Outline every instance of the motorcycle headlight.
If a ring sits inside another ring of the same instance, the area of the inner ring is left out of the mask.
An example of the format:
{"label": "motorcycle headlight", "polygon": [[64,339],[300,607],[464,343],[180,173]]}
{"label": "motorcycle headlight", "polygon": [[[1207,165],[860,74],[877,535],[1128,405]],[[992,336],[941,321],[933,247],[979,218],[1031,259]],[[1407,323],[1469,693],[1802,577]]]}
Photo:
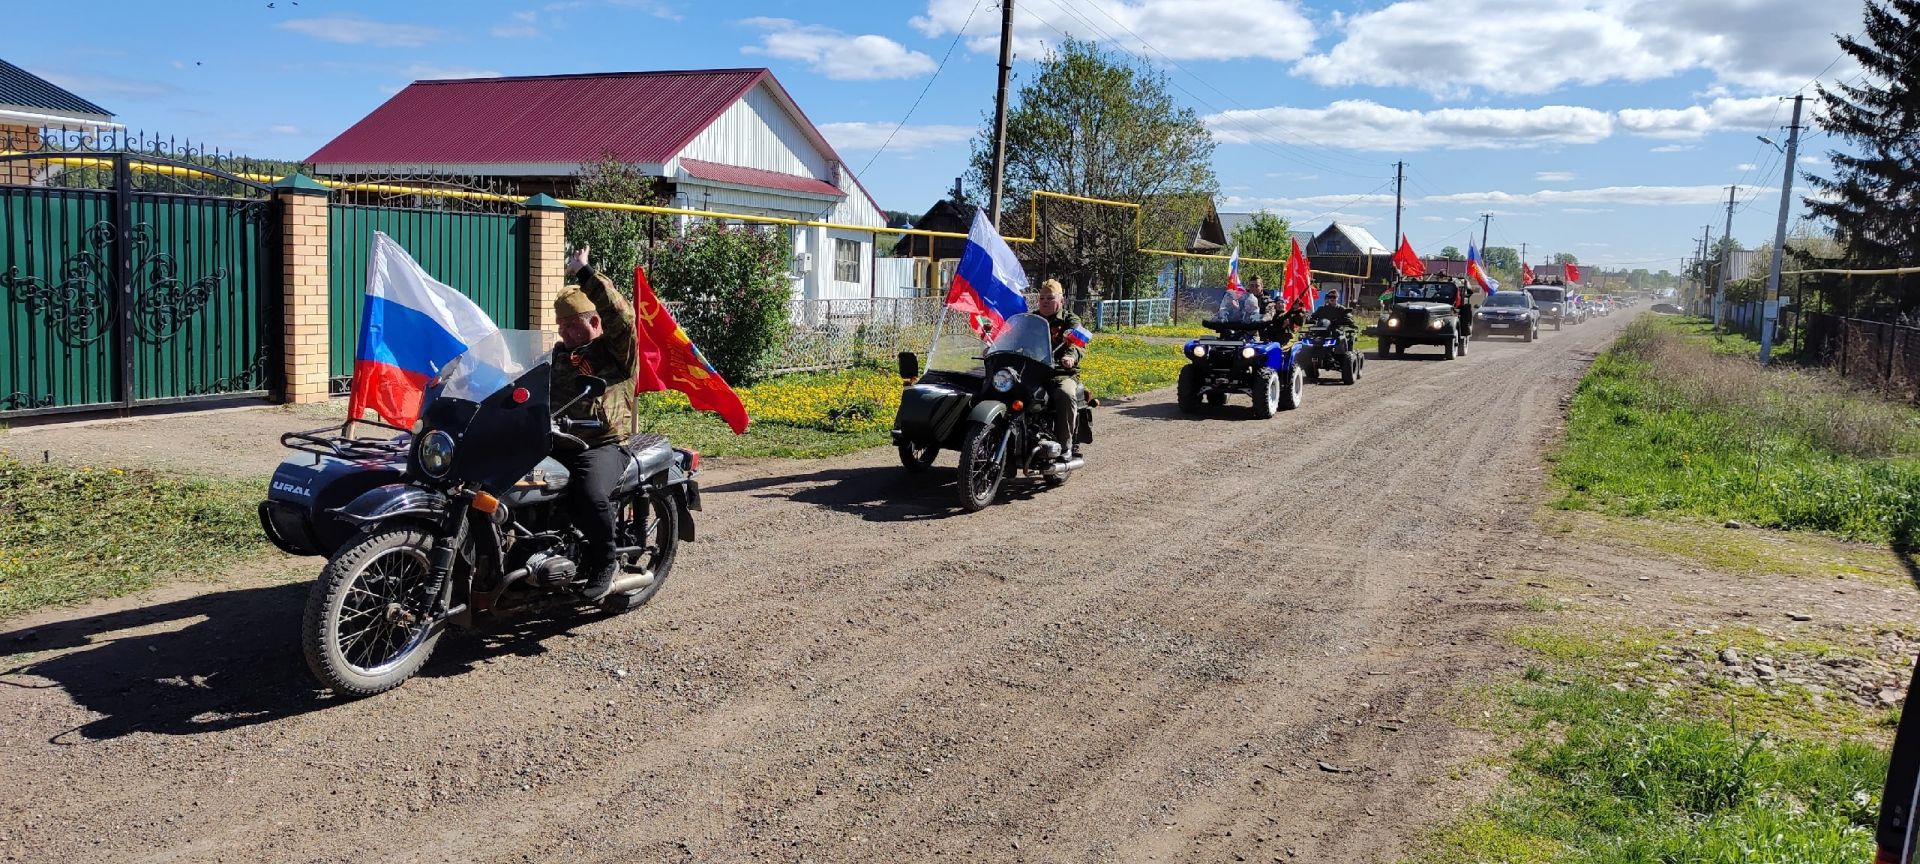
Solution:
{"label": "motorcycle headlight", "polygon": [[1430,330],[1431,329],[1437,330],[1442,328],[1445,322],[1441,320],[1434,320],[1429,323]]}
{"label": "motorcycle headlight", "polygon": [[1010,391],[1018,380],[1018,376],[1010,369],[1003,368],[995,372],[992,378],[992,386],[996,391],[1004,393]]}
{"label": "motorcycle headlight", "polygon": [[445,475],[451,466],[455,443],[451,435],[442,430],[434,430],[420,438],[417,451],[418,462],[421,468],[428,476],[437,478]]}
{"label": "motorcycle headlight", "polygon": [[1190,347],[1190,355],[1195,359],[1204,359],[1207,353],[1206,346],[1197,344]]}
{"label": "motorcycle headlight", "polygon": [[1398,327],[1400,322],[1397,317],[1390,317],[1387,321],[1387,327]]}
{"label": "motorcycle headlight", "polygon": [[1242,358],[1250,360],[1257,356],[1258,352],[1253,346],[1244,346],[1241,351],[1240,354]]}

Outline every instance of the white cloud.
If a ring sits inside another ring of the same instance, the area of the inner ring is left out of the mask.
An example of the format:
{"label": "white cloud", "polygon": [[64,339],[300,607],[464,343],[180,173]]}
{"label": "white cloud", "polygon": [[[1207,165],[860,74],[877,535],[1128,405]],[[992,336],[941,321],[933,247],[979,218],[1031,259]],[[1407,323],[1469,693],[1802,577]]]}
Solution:
{"label": "white cloud", "polygon": [[825,27],[801,24],[790,19],[758,17],[744,20],[744,24],[765,30],[760,45],[741,48],[743,53],[763,55],[804,62],[816,72],[835,80],[870,80],[914,77],[933,72],[938,66],[931,57],[880,35],[851,35]]}
{"label": "white cloud", "polygon": [[[1726,186],[1613,186],[1578,190],[1542,190],[1531,193],[1511,193],[1503,191],[1470,192],[1431,196],[1422,199],[1425,203],[1469,205],[1502,204],[1520,206],[1551,204],[1603,204],[1657,206],[1680,205],[1708,205],[1724,201]],[[1740,190],[1749,194],[1762,187],[1742,186]]]}
{"label": "white cloud", "polygon": [[1613,208],[1588,208],[1571,207],[1567,208],[1562,208],[1560,212],[1570,214],[1601,214],[1614,212]]}
{"label": "white cloud", "polygon": [[1593,143],[1611,136],[1614,121],[1609,113],[1589,108],[1553,105],[1530,109],[1454,108],[1425,111],[1391,108],[1368,100],[1341,100],[1321,109],[1282,107],[1229,111],[1208,116],[1204,119],[1222,142],[1287,141],[1303,138],[1328,146],[1360,150],[1405,152],[1436,148],[1457,149],[1526,147]]}
{"label": "white cloud", "polygon": [[1561,171],[1540,171],[1535,173],[1535,180],[1542,182],[1563,182],[1573,180],[1576,176],[1573,172]]}
{"label": "white cloud", "polygon": [[288,124],[277,124],[269,127],[268,131],[273,134],[277,135],[296,136],[304,134],[304,130],[297,126]]}
{"label": "white cloud", "polygon": [[[1163,60],[1260,58],[1285,61],[1301,58],[1311,49],[1316,31],[1295,0],[1075,0],[1071,2],[1027,3],[1015,5],[1014,48],[1022,56],[1034,59],[1062,40],[1062,34],[1139,54],[1157,63]],[[967,46],[972,52],[990,54],[998,52],[999,15],[976,0],[927,0],[925,15],[912,17],[910,24],[931,39],[958,33],[966,21]]]}
{"label": "white cloud", "polygon": [[1754,163],[1742,163],[1734,167],[1734,170],[1742,172],[1749,172],[1755,170],[1758,166]]}
{"label": "white cloud", "polygon": [[1765,130],[1771,126],[1780,104],[1775,97],[1736,99],[1721,97],[1706,105],[1697,105],[1679,109],[1622,109],[1618,113],[1621,128],[1627,132],[1646,137],[1669,139],[1697,139],[1711,132],[1733,130]]}
{"label": "white cloud", "polygon": [[[1300,60],[1293,71],[1325,86],[1412,86],[1436,95],[1458,97],[1475,90],[1514,94],[1545,94],[1566,86],[1663,79],[1694,70],[1707,70],[1715,82],[1761,93],[1792,90],[1826,67],[1836,53],[1831,34],[1859,27],[1858,4],[1799,0],[1520,0],[1398,0],[1376,9],[1336,20],[1343,38],[1329,50]],[[1837,65],[1831,75],[1851,74]]]}
{"label": "white cloud", "polygon": [[1698,149],[1698,145],[1672,144],[1651,148],[1649,152],[1658,153],[1668,153],[1689,151]]}
{"label": "white cloud", "polygon": [[447,66],[424,63],[415,63],[405,68],[401,73],[412,80],[443,80],[498,77],[502,74],[495,70],[474,67],[458,66]]}
{"label": "white cloud", "polygon": [[838,151],[868,151],[877,149],[892,136],[891,143],[885,143],[889,152],[910,152],[969,140],[976,131],[975,127],[942,124],[900,127],[896,135],[894,123],[880,122],[839,122],[819,124],[818,129]]}
{"label": "white cloud", "polygon": [[1331,194],[1297,197],[1258,197],[1224,196],[1217,202],[1218,208],[1229,212],[1246,212],[1263,209],[1311,212],[1331,208],[1393,206],[1395,196],[1388,194],[1344,195]]}
{"label": "white cloud", "polygon": [[1418,217],[1420,221],[1439,222],[1447,221],[1446,217],[1430,215],[1427,215]]}
{"label": "white cloud", "polygon": [[533,11],[522,11],[513,13],[508,23],[493,27],[491,31],[492,35],[499,38],[532,38],[544,35],[538,23],[538,13]]}
{"label": "white cloud", "polygon": [[436,28],[415,25],[380,22],[354,17],[292,19],[279,23],[279,27],[326,41],[344,44],[362,44],[380,47],[419,47],[441,39],[446,33]]}

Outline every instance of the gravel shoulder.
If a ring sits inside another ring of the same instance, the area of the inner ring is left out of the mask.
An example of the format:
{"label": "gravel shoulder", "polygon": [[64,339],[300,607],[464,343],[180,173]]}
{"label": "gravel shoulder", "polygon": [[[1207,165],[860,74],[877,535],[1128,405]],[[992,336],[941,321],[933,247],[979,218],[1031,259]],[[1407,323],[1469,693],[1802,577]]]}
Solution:
{"label": "gravel shoulder", "polygon": [[[1166,390],[1099,411],[1088,468],[1061,489],[1023,491],[985,512],[962,516],[952,504],[951,455],[929,476],[908,478],[885,450],[811,462],[753,461],[709,472],[701,533],[656,604],[619,617],[546,620],[445,640],[423,677],[384,697],[344,703],[314,693],[294,641],[310,560],[276,559],[230,579],[13,621],[0,630],[0,777],[0,859],[26,861],[932,860],[962,854],[993,861],[1390,860],[1498,778],[1469,764],[1494,742],[1458,717],[1463,689],[1521,662],[1501,634],[1528,615],[1509,580],[1550,542],[1535,523],[1544,448],[1556,439],[1560,400],[1627,316],[1616,316],[1526,344],[1480,341],[1466,359],[1371,360],[1361,385],[1311,387],[1302,410],[1255,422],[1241,399],[1211,420],[1180,416]],[[278,450],[264,434],[257,444],[270,469]],[[12,450],[32,429],[0,437]]]}

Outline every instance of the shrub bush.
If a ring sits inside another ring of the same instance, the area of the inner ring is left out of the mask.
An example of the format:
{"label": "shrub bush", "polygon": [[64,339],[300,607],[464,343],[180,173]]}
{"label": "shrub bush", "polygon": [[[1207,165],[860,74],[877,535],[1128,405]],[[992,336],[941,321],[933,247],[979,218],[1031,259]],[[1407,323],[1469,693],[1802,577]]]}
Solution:
{"label": "shrub bush", "polygon": [[704,222],[656,247],[649,280],[662,300],[677,304],[677,318],[692,340],[728,382],[743,386],[759,379],[790,328],[790,280],[791,242],[785,231],[730,227]]}

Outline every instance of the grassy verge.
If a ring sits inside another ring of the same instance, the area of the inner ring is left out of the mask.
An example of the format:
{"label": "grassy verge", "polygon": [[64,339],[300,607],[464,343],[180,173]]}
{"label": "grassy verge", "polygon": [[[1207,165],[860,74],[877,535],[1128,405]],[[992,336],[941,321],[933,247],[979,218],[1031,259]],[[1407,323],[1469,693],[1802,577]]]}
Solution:
{"label": "grassy verge", "polygon": [[1630,516],[1677,515],[1740,520],[1767,527],[1818,531],[1868,541],[1905,541],[1920,524],[1920,412],[1859,394],[1810,373],[1761,366],[1743,356],[1745,339],[1704,337],[1695,325],[1663,319],[1641,319],[1628,327],[1614,347],[1596,361],[1570,404],[1566,448],[1557,455],[1554,474],[1564,493],[1553,506]]}
{"label": "grassy verge", "polygon": [[1896,674],[1912,643],[1891,631],[1863,631],[1859,645],[1836,646],[1808,640],[1782,639],[1748,627],[1686,632],[1594,630],[1540,627],[1512,634],[1536,659],[1519,678],[1495,688],[1491,723],[1516,741],[1507,782],[1495,800],[1435,833],[1415,859],[1421,862],[1576,862],[1618,864],[1629,862],[1862,861],[1872,858],[1872,831],[1886,770],[1885,743],[1898,716],[1850,687],[1849,680]]}
{"label": "grassy verge", "polygon": [[[781,376],[739,390],[753,422],[745,435],[735,436],[716,416],[692,411],[683,395],[673,392],[644,395],[641,399],[639,426],[670,436],[679,446],[690,446],[712,456],[824,457],[887,444],[901,389],[899,380],[890,368],[864,367],[827,373]],[[1091,395],[1103,399],[1171,386],[1185,362],[1176,347],[1130,337],[1101,334],[1090,345],[1081,380]]]}
{"label": "grassy verge", "polygon": [[254,512],[264,486],[258,482],[182,480],[148,471],[23,464],[0,457],[0,620],[46,606],[130,593],[183,573],[214,572],[241,554],[266,548]]}

